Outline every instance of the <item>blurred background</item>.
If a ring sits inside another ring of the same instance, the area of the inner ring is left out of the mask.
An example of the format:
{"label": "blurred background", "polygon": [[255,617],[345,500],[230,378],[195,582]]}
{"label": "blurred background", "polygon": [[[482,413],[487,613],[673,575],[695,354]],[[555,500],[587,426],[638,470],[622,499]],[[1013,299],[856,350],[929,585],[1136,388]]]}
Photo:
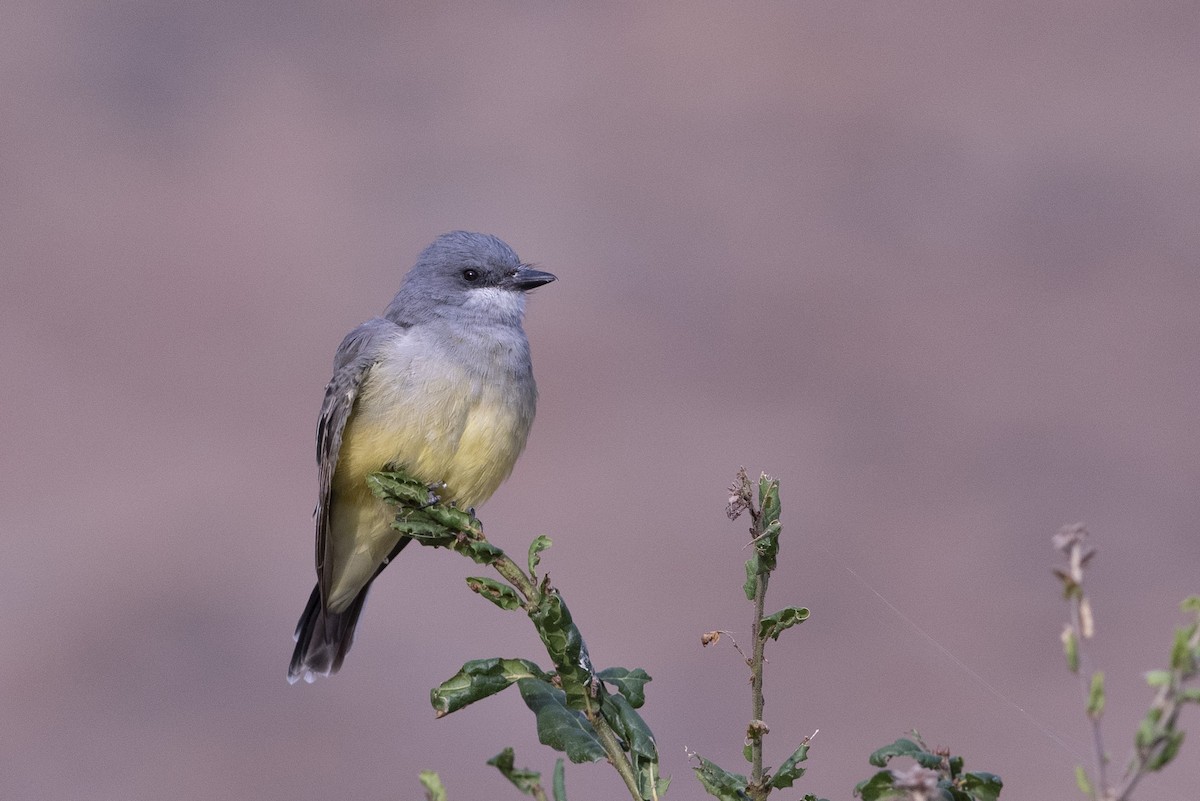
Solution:
{"label": "blurred background", "polygon": [[[479,570],[448,553],[411,548],[377,583],[343,673],[310,686],[285,683],[292,631],[313,583],[314,423],[342,334],[384,308],[420,249],[455,227],[495,233],[560,279],[531,298],[527,321],[541,393],[538,421],[514,476],[479,513],[494,541],[521,554],[537,533],[555,540],[543,563],[568,600],[598,665],[642,666],[654,677],[645,709],[676,799],[701,797],[685,748],[737,770],[749,706],[745,667],[727,642],[702,650],[700,633],[723,628],[745,645],[751,608],[742,595],[745,525],[725,519],[726,488],[740,464],[782,478],[785,537],[769,606],[808,605],[813,618],[767,651],[767,762],[776,765],[818,728],[800,791],[847,800],[872,751],[913,729],[1003,778],[1011,801],[1075,797],[1073,765],[1091,761],[1081,694],[1061,655],[1062,602],[1049,538],[1062,524],[1086,520],[1100,553],[1089,576],[1099,631],[1093,652],[1109,678],[1108,747],[1122,765],[1150,695],[1141,673],[1164,665],[1181,598],[1200,589],[1200,225],[1200,11],[1193,2],[911,3],[464,3],[7,3],[0,50],[0,368],[3,372],[0,601],[0,797],[7,799],[419,799],[418,770],[439,770],[455,799],[520,797],[484,760],[512,744],[520,766],[553,768],[515,691],[435,722],[427,692],[471,657],[540,655],[531,627],[468,593],[461,579]],[[1188,801],[1200,779],[1199,744],[1187,741],[1177,765],[1141,786],[1141,798]],[[621,798],[624,787],[605,765],[567,767],[572,799]]]}

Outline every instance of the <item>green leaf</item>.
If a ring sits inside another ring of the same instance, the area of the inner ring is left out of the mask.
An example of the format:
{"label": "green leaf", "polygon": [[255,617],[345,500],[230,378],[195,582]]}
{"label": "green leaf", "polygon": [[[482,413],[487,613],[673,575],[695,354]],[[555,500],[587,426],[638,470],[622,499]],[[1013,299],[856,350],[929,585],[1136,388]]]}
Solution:
{"label": "green leaf", "polygon": [[486,762],[490,765],[496,767],[501,773],[507,779],[525,795],[533,795],[535,790],[540,787],[540,773],[526,769],[519,769],[514,766],[514,752],[511,747],[507,747],[499,754]]}
{"label": "green leaf", "polygon": [[488,542],[471,540],[459,545],[458,550],[478,564],[490,565],[500,557],[504,555],[502,550]]}
{"label": "green leaf", "polygon": [[1068,572],[1058,569],[1054,569],[1053,572],[1061,581],[1063,585],[1063,599],[1068,600],[1082,597],[1082,588]]}
{"label": "green leaf", "polygon": [[778,520],[781,513],[780,490],[780,482],[764,473],[760,475],[759,488],[759,498],[762,518],[768,523]]}
{"label": "green leaf", "polygon": [[540,553],[552,546],[551,538],[539,534],[532,542],[529,547],[528,556],[528,565],[530,577],[536,581],[536,568],[540,563]]}
{"label": "green leaf", "polygon": [[897,798],[902,795],[894,786],[894,778],[891,772],[886,769],[875,774],[871,778],[858,783],[854,789],[854,794],[861,797],[865,801],[885,801],[886,799]]}
{"label": "green leaf", "polygon": [[1182,702],[1187,702],[1200,703],[1200,688],[1185,688],[1180,691],[1179,696]]}
{"label": "green leaf", "polygon": [[598,672],[597,676],[606,683],[616,688],[628,701],[633,708],[640,708],[645,702],[644,686],[652,679],[643,669],[639,668],[631,670],[620,667],[613,667]]}
{"label": "green leaf", "polygon": [[1157,708],[1150,708],[1140,723],[1135,738],[1135,744],[1137,748],[1143,750],[1148,748],[1153,744],[1159,733],[1159,722],[1161,718],[1162,710]]}
{"label": "green leaf", "polygon": [[494,579],[483,577],[467,577],[466,582],[470,589],[505,610],[514,610],[522,606],[521,599],[517,592],[510,586]]}
{"label": "green leaf", "polygon": [[799,763],[806,762],[809,743],[805,741],[777,770],[770,785],[777,789],[789,788],[793,785],[794,781],[802,776],[805,772],[804,768],[799,767]]}
{"label": "green leaf", "polygon": [[368,486],[378,498],[394,505],[421,509],[437,499],[426,484],[400,471],[382,471],[371,474],[367,477]]}
{"label": "green leaf", "polygon": [[757,575],[759,571],[759,560],[756,552],[745,562],[746,580],[743,587],[747,600],[753,601],[757,591]]}
{"label": "green leaf", "polygon": [[1147,761],[1146,766],[1147,771],[1156,771],[1160,770],[1172,761],[1179,752],[1186,732],[1174,730],[1165,733],[1161,744]]}
{"label": "green leaf", "polygon": [[453,531],[469,534],[481,531],[481,526],[478,520],[468,513],[455,507],[438,503],[426,507],[422,510],[430,520]]}
{"label": "green leaf", "polygon": [[529,709],[535,714],[539,739],[541,743],[564,753],[573,762],[577,763],[602,761],[607,756],[592,726],[582,714],[566,705],[566,697],[563,691],[544,681],[537,679],[523,679],[517,683],[523,699]]}
{"label": "green leaf", "polygon": [[753,747],[751,743],[747,742],[743,748],[743,757],[747,762],[752,763],[753,761]]}
{"label": "green leaf", "polygon": [[1094,790],[1086,771],[1083,767],[1077,765],[1075,769],[1075,774],[1077,785],[1081,792],[1090,798],[1095,798]]}
{"label": "green leaf", "polygon": [[528,612],[558,672],[569,706],[574,709],[588,709],[592,704],[592,686],[593,676],[581,633],[575,625],[564,601],[556,590],[549,590],[543,594],[536,608]]}
{"label": "green leaf", "polygon": [[1180,607],[1181,611],[1185,613],[1191,613],[1200,616],[1200,595],[1190,595],[1181,602]]}
{"label": "green leaf", "polygon": [[1075,631],[1072,627],[1068,626],[1064,630],[1061,637],[1066,658],[1069,670],[1074,674],[1077,674],[1079,670],[1079,661],[1078,640]]}
{"label": "green leaf", "polygon": [[557,758],[553,774],[552,787],[553,798],[557,801],[567,801],[567,796],[565,788],[565,773],[564,762],[562,758]]}
{"label": "green leaf", "polygon": [[403,511],[398,512],[391,524],[392,528],[411,538],[422,546],[452,548],[457,544],[457,534],[438,523],[431,521],[423,512]]}
{"label": "green leaf", "polygon": [[760,514],[759,523],[762,533],[756,537],[755,546],[760,561],[759,572],[770,572],[775,569],[778,550],[778,538],[783,528],[779,520],[781,509],[779,490],[779,481],[764,474],[760,475],[759,488]]}
{"label": "green leaf", "polygon": [[652,798],[658,771],[658,754],[653,734],[640,716],[624,696],[619,694],[605,695],[601,703],[601,712],[605,720],[621,740],[624,750],[628,753],[637,778],[639,790],[643,798]]}
{"label": "green leaf", "polygon": [[1105,703],[1104,676],[1103,671],[1095,671],[1091,679],[1087,704],[1087,713],[1090,718],[1097,721],[1103,714]]}
{"label": "green leaf", "polygon": [[997,775],[985,772],[969,772],[964,775],[961,782],[962,789],[966,791],[974,801],[998,801],[1003,784],[1001,778]]}
{"label": "green leaf", "polygon": [[613,694],[604,696],[601,707],[601,711],[605,719],[622,740],[624,749],[632,755],[656,762],[658,757],[655,740],[653,734],[642,718],[623,695]]}
{"label": "green leaf", "polygon": [[1150,670],[1145,675],[1145,679],[1148,685],[1152,687],[1159,687],[1169,685],[1171,680],[1171,675],[1170,671],[1162,670]]}
{"label": "green leaf", "polygon": [[367,481],[372,492],[385,501],[398,507],[391,527],[426,546],[450,548],[464,553],[479,563],[490,563],[501,552],[489,544],[477,540],[482,534],[482,526],[474,516],[451,505],[440,503],[426,485],[401,471],[382,471],[368,476]]}
{"label": "green leaf", "polygon": [[468,661],[455,675],[431,691],[431,702],[438,717],[442,717],[481,699],[501,691],[517,681],[531,677],[546,680],[550,678],[537,665],[527,660],[492,658]]}
{"label": "green leaf", "polygon": [[726,771],[711,761],[697,754],[696,759],[701,763],[693,768],[700,782],[708,794],[724,801],[746,801],[749,797],[745,791],[748,784],[748,778],[742,775]]}
{"label": "green leaf", "polygon": [[893,743],[878,749],[869,756],[869,764],[878,767],[885,767],[890,759],[899,756],[907,756],[921,761],[918,756],[926,753],[921,747],[911,740],[904,738],[900,738]]}
{"label": "green leaf", "polygon": [[809,609],[798,607],[788,607],[761,619],[759,626],[759,638],[764,640],[769,637],[774,640],[778,640],[779,636],[786,630],[807,620],[810,615]]}
{"label": "green leaf", "polygon": [[1170,668],[1184,674],[1189,674],[1195,671],[1196,667],[1189,643],[1191,632],[1183,627],[1176,630],[1170,658]]}
{"label": "green leaf", "polygon": [[425,789],[425,795],[426,801],[446,801],[447,795],[439,776],[435,771],[421,771],[419,774],[419,780]]}

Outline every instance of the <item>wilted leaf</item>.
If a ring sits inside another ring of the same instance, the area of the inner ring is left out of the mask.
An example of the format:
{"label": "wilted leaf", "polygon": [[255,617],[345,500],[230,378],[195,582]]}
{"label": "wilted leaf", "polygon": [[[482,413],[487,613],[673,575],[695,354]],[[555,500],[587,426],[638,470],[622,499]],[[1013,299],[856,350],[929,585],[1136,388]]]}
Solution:
{"label": "wilted leaf", "polygon": [[528,553],[528,565],[530,577],[536,581],[536,568],[540,563],[540,553],[552,546],[551,538],[541,535],[535,537],[530,546]]}
{"label": "wilted leaf", "polygon": [[431,702],[439,718],[481,699],[501,691],[519,680],[533,677],[545,680],[549,677],[535,664],[527,660],[492,658],[468,661],[455,675],[431,691]]}
{"label": "wilted leaf", "polygon": [[807,620],[811,614],[808,608],[788,607],[761,619],[759,626],[759,635],[760,639],[770,638],[776,640],[786,630]]}
{"label": "wilted leaf", "polygon": [[486,577],[467,577],[466,582],[470,589],[505,610],[513,610],[521,607],[521,598],[513,588],[502,582]]}

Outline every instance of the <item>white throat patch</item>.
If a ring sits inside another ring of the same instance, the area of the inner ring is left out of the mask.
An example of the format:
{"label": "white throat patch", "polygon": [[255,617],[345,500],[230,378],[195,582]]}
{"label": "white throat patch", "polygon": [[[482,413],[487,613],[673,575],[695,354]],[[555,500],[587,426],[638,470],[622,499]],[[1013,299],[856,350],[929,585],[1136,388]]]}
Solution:
{"label": "white throat patch", "polygon": [[486,317],[507,321],[519,322],[523,314],[525,303],[523,292],[502,289],[495,287],[480,287],[467,290],[464,308]]}

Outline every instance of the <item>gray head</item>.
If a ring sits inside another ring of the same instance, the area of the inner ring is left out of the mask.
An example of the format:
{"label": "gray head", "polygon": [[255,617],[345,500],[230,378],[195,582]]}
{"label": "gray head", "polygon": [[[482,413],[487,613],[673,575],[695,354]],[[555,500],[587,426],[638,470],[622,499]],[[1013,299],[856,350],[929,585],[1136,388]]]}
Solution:
{"label": "gray head", "polygon": [[396,322],[409,323],[451,315],[465,319],[477,318],[483,321],[519,323],[524,309],[524,293],[555,280],[555,276],[522,263],[510,246],[495,236],[462,231],[454,231],[440,236],[420,254],[416,263],[406,276],[399,291],[383,315]]}

